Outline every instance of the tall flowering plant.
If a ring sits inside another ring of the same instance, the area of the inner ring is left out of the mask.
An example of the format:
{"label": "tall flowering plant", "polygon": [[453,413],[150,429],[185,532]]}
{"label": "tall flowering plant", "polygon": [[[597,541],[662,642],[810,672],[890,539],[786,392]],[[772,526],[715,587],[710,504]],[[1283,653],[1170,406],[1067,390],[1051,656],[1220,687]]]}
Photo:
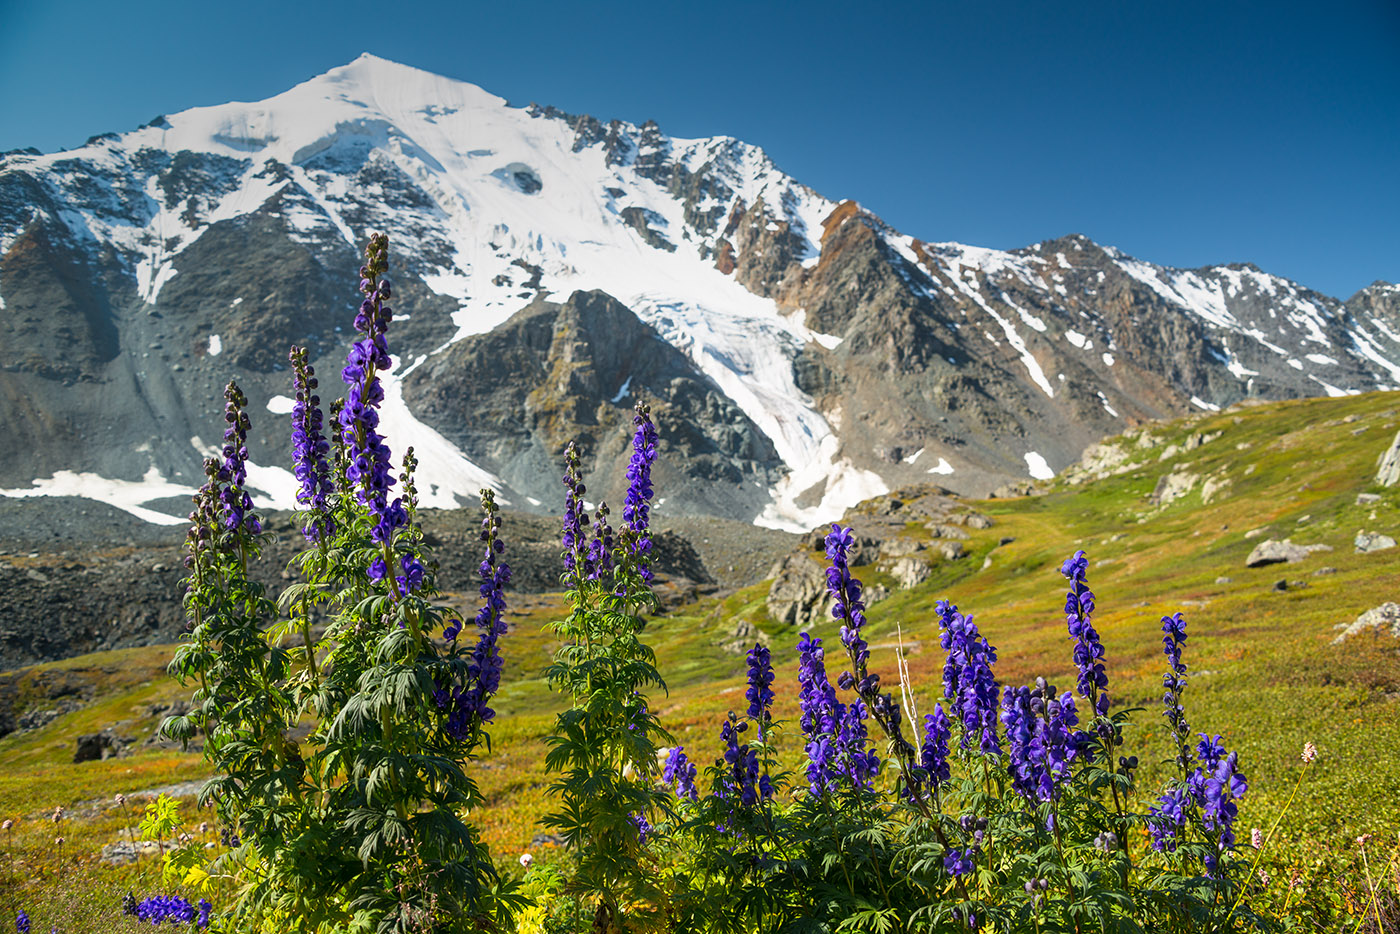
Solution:
{"label": "tall flowering plant", "polygon": [[[396,477],[378,413],[384,395],[379,376],[392,366],[386,338],[392,319],[386,237],[372,237],[358,278],[363,299],[354,323],[359,333],[341,375],[347,395],[333,410],[334,433],[328,437],[314,370],[302,348],[290,351],[295,398],[290,431],[306,549],[292,561],[300,576],[275,606],[247,575],[264,539],[246,484],[250,422],[241,391],[229,384],[222,458],[211,459],[191,517],[186,601],[190,629],[171,666],[174,676],[195,687],[193,711],[164,724],[166,734],[186,741],[202,736],[205,756],[218,773],[201,795],[219,811],[229,849],[201,869],[189,853],[176,859],[195,879],[224,878],[236,884],[237,897],[220,908],[228,930],[379,931],[438,930],[467,918],[478,928],[495,926],[521,904],[511,885],[500,879],[468,816],[481,798],[466,766],[488,739],[492,697],[499,685],[508,565],[502,560],[501,521],[491,490],[482,491],[480,602],[474,637],[463,638],[461,621],[439,601],[435,574],[416,520],[415,460],[409,448]],[[295,739],[298,724],[310,724],[310,735]]]}
{"label": "tall flowering plant", "polygon": [[[971,617],[946,600],[936,606],[936,624],[945,656],[941,700],[922,718],[921,735],[906,739],[903,722],[916,714],[880,690],[859,581],[848,564],[854,536],[836,525],[825,539],[834,623],[847,663],[832,686],[822,639],[806,631],[797,640],[797,686],[804,766],[790,796],[782,772],[763,785],[758,755],[778,725],[767,712],[776,692],[765,646],[756,646],[749,656],[748,717],[731,712],[723,722],[709,795],[697,793],[692,751],[672,749],[663,778],[675,791],[676,822],[658,829],[659,845],[671,845],[687,888],[669,903],[679,929],[720,930],[1098,931],[1225,930],[1267,926],[1247,905],[1234,827],[1247,786],[1236,757],[1218,737],[1190,737],[1181,698],[1186,685],[1185,624],[1179,614],[1164,618],[1165,710],[1178,750],[1179,775],[1150,808],[1140,803],[1135,756],[1122,755],[1123,725],[1134,711],[1114,710],[1083,552],[1065,562],[1067,628],[1078,696],[1039,676],[1031,684],[999,686],[993,670],[998,654]],[[883,738],[884,760],[867,747],[866,719]]]}
{"label": "tall flowering plant", "polygon": [[[671,740],[648,704],[649,689],[666,689],[652,649],[642,638],[647,614],[655,609],[650,536],[651,469],[657,455],[657,431],[646,404],[636,404],[622,526],[614,533],[608,522],[607,504],[599,503],[591,532],[577,448],[571,443],[565,452],[565,510],[561,537],[569,613],[551,626],[561,641],[546,673],[550,683],[570,704],[558,717],[547,743],[546,769],[556,777],[550,787],[559,807],[543,819],[544,825],[561,836],[575,860],[573,886],[591,899],[594,931],[621,930],[625,918],[659,896],[649,842],[652,822],[667,813],[667,796],[658,785],[659,743]],[[665,771],[693,784],[694,771],[682,762],[670,762]]]}

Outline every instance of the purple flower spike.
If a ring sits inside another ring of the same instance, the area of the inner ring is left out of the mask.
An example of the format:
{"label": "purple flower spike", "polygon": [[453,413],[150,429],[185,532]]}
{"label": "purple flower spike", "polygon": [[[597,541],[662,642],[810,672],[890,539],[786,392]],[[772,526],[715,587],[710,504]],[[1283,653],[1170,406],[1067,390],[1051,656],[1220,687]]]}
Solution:
{"label": "purple flower spike", "polygon": [[[440,685],[433,695],[438,707],[449,712],[444,730],[454,739],[463,740],[469,737],[478,724],[488,723],[495,717],[489,701],[499,687],[503,664],[498,648],[498,640],[507,630],[504,613],[506,607],[505,588],[511,577],[509,565],[496,561],[505,548],[499,540],[500,519],[492,490],[482,489],[481,494],[483,514],[482,528],[479,536],[484,546],[484,556],[479,568],[482,603],[475,620],[480,635],[469,657],[466,685],[451,688]],[[445,637],[454,641],[461,630],[461,621],[453,620],[444,631]]]}
{"label": "purple flower spike", "polygon": [[377,374],[393,366],[384,336],[392,317],[392,309],[384,303],[390,294],[387,280],[375,285],[376,280],[387,268],[387,236],[373,235],[367,250],[366,274],[360,286],[366,296],[355,319],[355,328],[365,336],[352,345],[341,379],[349,386],[340,417],[341,434],[347,451],[346,479],[358,487],[357,495],[360,502],[367,506],[373,522],[371,538],[378,543],[391,543],[395,530],[407,524],[407,513],[399,499],[389,502],[388,491],[396,482],[390,475],[390,449],[378,433],[379,415],[378,408],[385,396]]}
{"label": "purple flower spike", "polygon": [[252,501],[244,486],[247,478],[246,465],[249,458],[247,439],[251,424],[246,412],[247,400],[236,383],[230,380],[225,391],[225,421],[227,425],[223,436],[222,459],[217,468],[217,479],[225,484],[219,490],[222,526],[229,532],[241,530],[254,535],[261,532],[261,523],[254,513]]}
{"label": "purple flower spike", "polygon": [[1107,716],[1110,701],[1106,691],[1108,680],[1102,661],[1104,650],[1091,619],[1095,606],[1095,599],[1086,582],[1088,561],[1084,551],[1079,550],[1062,565],[1061,574],[1072,583],[1066,597],[1065,613],[1069,635],[1076,640],[1073,658],[1079,672],[1078,689],[1081,696],[1090,703],[1092,712],[1101,717]]}
{"label": "purple flower spike", "polygon": [[577,573],[587,577],[585,549],[585,539],[583,528],[587,521],[583,497],[587,489],[580,476],[578,451],[575,443],[571,441],[565,451],[566,471],[563,480],[566,492],[563,521],[562,542],[566,576]]}
{"label": "purple flower spike", "polygon": [[688,760],[683,747],[677,746],[670,751],[663,769],[663,781],[674,786],[678,798],[698,799],[698,794],[695,785],[697,766]]}
{"label": "purple flower spike", "polygon": [[638,401],[635,409],[634,424],[633,452],[627,471],[629,485],[624,503],[623,518],[630,552],[642,579],[649,583],[654,579],[649,566],[652,543],[648,534],[649,526],[650,502],[653,495],[651,468],[657,456],[658,433],[649,415],[649,407]]}
{"label": "purple flower spike", "polygon": [[935,788],[951,781],[951,770],[949,762],[949,742],[951,731],[949,721],[941,704],[935,704],[934,713],[925,716],[925,737],[921,749],[921,765],[929,774],[929,782]]}
{"label": "purple flower spike", "polygon": [[306,349],[293,346],[288,355],[293,366],[295,402],[292,413],[292,430],[294,474],[300,484],[295,498],[312,514],[302,532],[308,541],[318,542],[334,532],[334,523],[329,513],[328,499],[333,489],[330,466],[327,459],[331,446],[323,431],[323,417],[314,368],[308,363]]}
{"label": "purple flower spike", "polygon": [[997,730],[999,691],[992,669],[996,659],[996,650],[981,635],[971,616],[964,616],[949,601],[940,601],[936,607],[941,625],[940,643],[947,653],[944,671],[944,697],[951,702],[952,712],[963,725],[961,748],[968,749],[975,745],[985,755],[999,755],[1001,750]]}

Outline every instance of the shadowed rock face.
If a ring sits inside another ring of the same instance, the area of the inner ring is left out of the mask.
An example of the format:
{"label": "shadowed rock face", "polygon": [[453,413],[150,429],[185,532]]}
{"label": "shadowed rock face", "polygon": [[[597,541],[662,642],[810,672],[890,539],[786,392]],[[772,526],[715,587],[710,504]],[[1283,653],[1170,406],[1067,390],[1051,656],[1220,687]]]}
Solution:
{"label": "shadowed rock face", "polygon": [[625,490],[625,468],[631,453],[629,427],[635,400],[648,399],[660,431],[661,454],[656,467],[656,487],[664,492],[672,513],[748,518],[757,512],[781,466],[768,439],[688,358],[665,342],[625,306],[603,292],[576,292],[563,304],[538,299],[491,333],[465,338],[415,370],[405,381],[405,398],[474,461],[511,481],[517,490],[554,508],[562,504],[561,469],[563,450],[572,439],[580,446],[591,501],[602,497],[620,506]]}

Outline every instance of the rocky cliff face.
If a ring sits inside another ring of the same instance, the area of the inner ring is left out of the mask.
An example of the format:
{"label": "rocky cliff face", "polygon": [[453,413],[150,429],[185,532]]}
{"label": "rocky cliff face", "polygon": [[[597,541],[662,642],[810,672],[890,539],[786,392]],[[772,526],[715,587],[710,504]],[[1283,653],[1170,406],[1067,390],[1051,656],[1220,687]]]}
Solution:
{"label": "rocky cliff face", "polygon": [[429,506],[451,507],[489,483],[518,508],[556,509],[562,445],[580,439],[598,496],[614,496],[632,401],[650,400],[663,432],[659,486],[665,509],[805,529],[870,496],[926,480],[972,495],[1069,466],[1089,443],[1145,420],[1250,399],[1345,393],[1400,385],[1400,287],[1379,282],[1343,303],[1247,265],[1171,270],[1074,235],[1009,252],[921,240],[894,230],[852,201],[830,201],[781,172],[759,148],[730,138],[674,139],[653,123],[606,122],[545,107],[514,108],[476,87],[366,56],[263,102],[195,109],[61,153],[13,152],[0,157],[0,398],[10,443],[0,450],[0,493],[87,495],[172,521],[218,428],[220,386],[237,376],[256,408],[253,483],[264,505],[292,506],[286,462],[287,344],[306,344],[330,391],[350,338],[358,247],[375,230],[390,233],[397,317],[388,337],[399,362],[386,383],[385,429],[396,451],[415,445]]}

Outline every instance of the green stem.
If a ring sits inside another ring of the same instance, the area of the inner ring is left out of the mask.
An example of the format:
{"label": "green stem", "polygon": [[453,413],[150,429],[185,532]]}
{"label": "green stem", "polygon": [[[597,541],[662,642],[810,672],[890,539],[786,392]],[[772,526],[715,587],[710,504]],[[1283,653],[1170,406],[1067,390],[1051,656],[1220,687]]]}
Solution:
{"label": "green stem", "polygon": [[[1307,773],[1308,763],[1305,762],[1301,770],[1292,792],[1284,808],[1276,818],[1269,832],[1258,851],[1250,867],[1248,877],[1253,879],[1259,862],[1262,857],[1264,848],[1273,837],[1283,818],[1287,813]],[[1238,907],[1244,897],[1245,887],[1242,886],[1239,895],[1224,919],[1221,926],[1227,925],[1233,913]]]}

